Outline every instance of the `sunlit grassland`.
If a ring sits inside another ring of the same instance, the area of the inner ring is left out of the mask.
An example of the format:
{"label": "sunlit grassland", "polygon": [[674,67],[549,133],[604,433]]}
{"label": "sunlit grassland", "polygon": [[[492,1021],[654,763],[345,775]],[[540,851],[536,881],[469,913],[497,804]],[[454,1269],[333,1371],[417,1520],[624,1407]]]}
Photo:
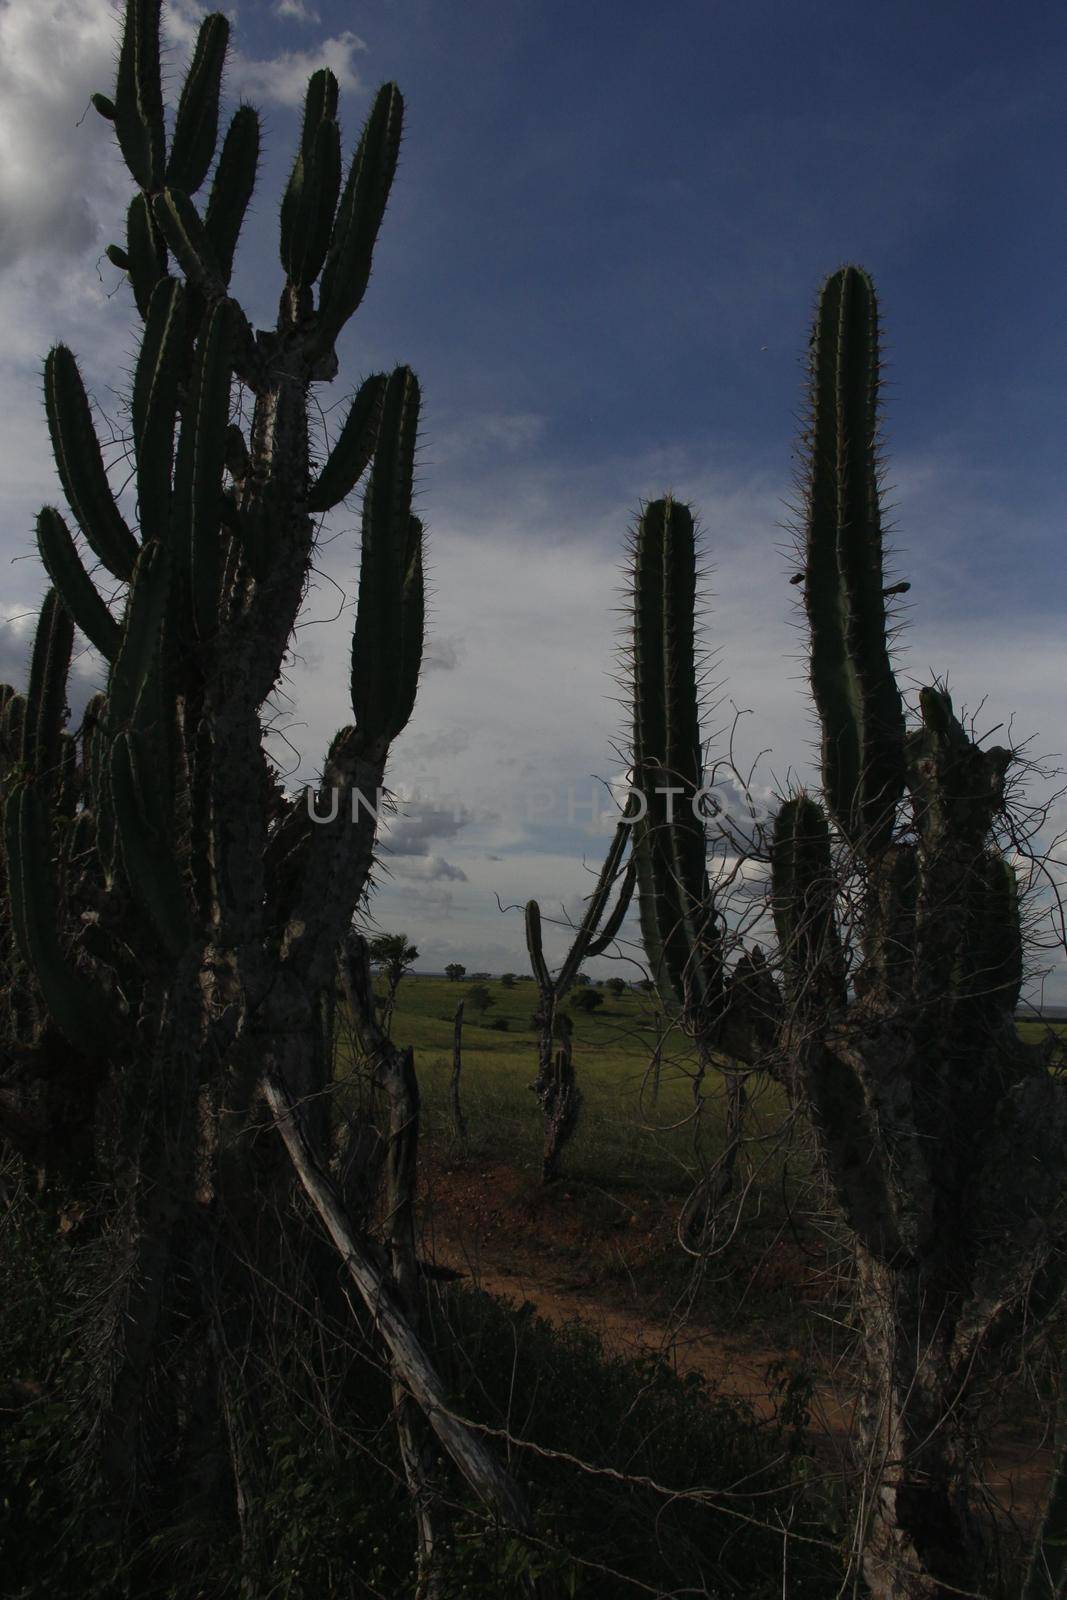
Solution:
{"label": "sunlit grassland", "polygon": [[[655,1069],[656,1016],[654,997],[633,988],[618,996],[604,989],[602,1006],[590,1015],[565,1008],[574,1025],[573,1056],[584,1102],[578,1128],[565,1156],[565,1171],[573,1179],[679,1194],[687,1192],[703,1162],[713,1161],[722,1147],[722,1074],[710,1071],[700,1087],[701,1112],[694,1119],[696,1062],[690,1041],[676,1027],[665,1034],[658,1073]],[[496,979],[483,981],[493,1003],[480,1012],[467,997],[474,981],[410,975],[402,982],[392,1032],[397,1044],[412,1046],[422,1099],[424,1139],[447,1150],[451,1135],[448,1086],[452,1067],[453,1021],[457,1003],[464,998],[461,1095],[473,1156],[500,1159],[533,1173],[539,1164],[542,1122],[531,1086],[536,1072],[537,1036],[532,1022],[538,994],[532,980],[518,978],[510,988]],[[761,1187],[778,1185],[782,1163],[777,1134],[787,1119],[782,1091],[762,1075],[749,1079],[752,1104],[748,1120],[747,1160]],[[1053,1031],[1067,1048],[1067,1024],[1021,1021],[1020,1032],[1027,1042],[1040,1043]]]}
{"label": "sunlit grassland", "polygon": [[[689,1189],[702,1162],[715,1159],[722,1142],[722,1080],[719,1072],[708,1073],[701,1087],[699,1119],[694,1120],[696,1060],[689,1040],[676,1028],[665,1033],[658,1076],[653,1063],[656,1035],[653,997],[634,989],[617,996],[603,989],[603,1005],[589,1016],[564,1007],[574,1023],[573,1058],[584,1101],[578,1128],[564,1158],[565,1171],[572,1179],[680,1194]],[[493,1003],[481,1013],[466,999],[463,1036],[461,1094],[473,1156],[493,1157],[532,1171],[538,1166],[541,1143],[541,1113],[531,1087],[537,1069],[537,1037],[532,1020],[538,997],[533,982],[519,979],[509,988],[496,979],[484,982]],[[396,1043],[413,1047],[422,1100],[424,1138],[444,1148],[450,1137],[448,1086],[452,1067],[453,1020],[456,1007],[473,985],[469,977],[458,983],[432,977],[408,976],[401,985],[392,1031]],[[752,1132],[780,1122],[784,1108],[781,1093],[765,1082],[753,1096]],[[506,1031],[493,1024],[506,1021]]]}

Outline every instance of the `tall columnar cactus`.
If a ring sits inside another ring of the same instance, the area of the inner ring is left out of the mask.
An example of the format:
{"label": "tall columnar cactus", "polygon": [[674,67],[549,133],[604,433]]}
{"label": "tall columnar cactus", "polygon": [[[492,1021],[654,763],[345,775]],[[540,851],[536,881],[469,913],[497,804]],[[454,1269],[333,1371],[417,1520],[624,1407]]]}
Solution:
{"label": "tall columnar cactus", "polygon": [[[960,723],[943,686],[922,689],[917,726],[907,732],[889,660],[878,483],[877,308],[869,276],[850,266],[831,276],[821,293],[811,344],[811,419],[807,435],[804,594],[809,625],[811,686],[822,729],[823,786],[829,817],[809,795],[788,800],[777,816],[772,850],[773,908],[788,1006],[778,1042],[812,1114],[828,1176],[853,1236],[867,1372],[861,1407],[867,1461],[879,1463],[863,1561],[875,1600],[914,1600],[983,1587],[983,1553],[968,1489],[966,1417],[984,1359],[1040,1325],[1061,1301],[1065,1236],[1058,1205],[1067,1168],[1067,1098],[1042,1058],[1021,1045],[1013,1020],[1023,972],[1018,888],[1013,867],[995,842],[1011,751],[978,746]],[[856,943],[846,982],[842,931]]]}
{"label": "tall columnar cactus", "polygon": [[759,951],[741,952],[730,968],[724,919],[709,878],[704,758],[700,721],[700,675],[696,635],[698,548],[696,524],[691,509],[669,496],[646,505],[632,539],[632,642],[630,654],[633,711],[632,780],[640,814],[633,826],[642,937],[650,969],[661,994],[695,1041],[698,1062],[693,1101],[700,1108],[706,1073],[713,1067],[724,1072],[725,1104],[722,1149],[714,1165],[705,1172],[683,1209],[679,1232],[685,1244],[704,1249],[718,1209],[730,1194],[743,1141],[747,1072],[757,1060],[766,1059],[778,1016],[778,991]]}
{"label": "tall columnar cactus", "polygon": [[904,781],[904,715],[888,654],[879,485],[879,323],[873,285],[866,273],[851,267],[829,278],[821,293],[810,348],[810,426],[807,442],[805,601],[811,638],[811,686],[822,729],[822,772],[827,800],[837,825],[857,848],[875,852],[889,836]]}
{"label": "tall columnar cactus", "polygon": [[668,497],[648,504],[638,522],[633,538],[633,783],[643,802],[643,816],[635,823],[641,929],[653,976],[706,1029],[722,1010],[724,975],[721,941],[708,883],[706,831],[700,809],[704,780],[699,711],[699,676],[695,643],[695,609],[697,590],[697,545],[694,518],[688,507]]}
{"label": "tall columnar cactus", "polygon": [[[286,1208],[291,1187],[280,1140],[273,1161],[249,1132],[282,1108],[289,1147],[304,1151],[303,1181],[325,1149],[332,1064],[322,1037],[341,949],[368,882],[385,761],[413,711],[423,647],[423,527],[411,508],[420,391],[407,366],[364,383],[317,479],[311,473],[308,418],[312,386],[337,374],[336,340],[362,299],[397,160],[403,105],[395,84],[380,89],[343,183],[336,79],[325,69],[310,79],[298,157],[283,201],[281,257],[286,276],[275,327],[255,331],[227,287],[258,160],[259,120],[250,106],[237,109],[215,162],[228,21],[219,14],[204,18],[168,143],[161,86],[160,0],[128,0],[114,98],[97,95],[136,185],[125,241],[108,255],[128,275],[143,328],[130,403],[137,518],[126,515],[111,484],[75,354],[59,344],[45,361],[45,411],[69,516],[49,505],[37,520],[39,551],[52,583],[40,615],[27,696],[4,690],[2,704],[4,1029],[12,1066],[0,1088],[0,1127],[51,1176],[92,1173],[113,1197],[114,1304],[96,1428],[105,1478],[120,1505],[148,1494],[176,1449],[225,1462],[224,1388],[209,1273],[222,1228],[234,1227],[233,1261],[264,1240],[264,1206]],[[341,502],[368,468],[350,682],[353,722],[334,737],[314,811],[283,793],[263,752],[264,707],[280,679],[314,554],[317,513]],[[350,1237],[343,1248],[393,1356],[432,1416],[441,1421],[409,1312],[371,1248]],[[441,1439],[465,1475],[514,1522],[518,1500],[482,1444],[449,1421]],[[75,624],[104,657],[107,681],[72,734],[66,731],[67,679]],[[207,1469],[189,1475],[189,1493],[219,1500]],[[234,403],[238,386],[252,399],[250,428]],[[424,1452],[412,1434],[404,1448],[413,1472]],[[214,1428],[213,1442],[188,1440],[192,1426]],[[307,1191],[322,1206],[322,1172]],[[252,1309],[240,1338],[257,1339]],[[420,1530],[435,1521],[420,1498]],[[195,200],[215,163],[205,205]]]}

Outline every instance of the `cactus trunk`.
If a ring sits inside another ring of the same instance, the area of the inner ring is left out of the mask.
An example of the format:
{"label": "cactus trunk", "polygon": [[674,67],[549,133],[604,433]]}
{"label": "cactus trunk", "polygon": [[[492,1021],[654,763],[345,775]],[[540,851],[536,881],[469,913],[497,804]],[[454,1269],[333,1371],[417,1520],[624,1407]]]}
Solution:
{"label": "cactus trunk", "polygon": [[[1055,1210],[1067,1166],[1067,1099],[1038,1054],[1022,1046],[1013,1021],[1023,971],[1019,900],[1014,868],[996,845],[1011,751],[979,747],[966,733],[941,685],[920,691],[920,724],[907,733],[889,656],[878,474],[878,316],[873,287],[866,273],[850,266],[831,276],[821,292],[811,343],[811,420],[805,437],[804,594],[809,627],[811,690],[821,723],[823,792],[829,816],[807,795],[787,800],[777,816],[771,856],[774,916],[788,1005],[780,1040],[815,1126],[825,1170],[853,1240],[866,1373],[860,1413],[865,1459],[876,1464],[862,1563],[873,1600],[924,1600],[984,1588],[981,1519],[969,1495],[966,1413],[987,1351],[1021,1339],[1025,1320],[1047,1315],[1063,1288]],[[846,984],[841,929],[847,922],[855,942],[851,982]]]}
{"label": "cactus trunk", "polygon": [[[336,1300],[336,1269],[317,1238],[300,1237],[290,1154],[327,1168],[333,1131],[332,1048],[322,1032],[333,1011],[339,954],[367,891],[376,842],[374,811],[392,744],[414,706],[423,649],[423,525],[410,508],[421,393],[407,366],[364,385],[317,486],[310,479],[309,414],[314,386],[336,374],[335,341],[361,299],[395,167],[404,105],[394,84],[381,89],[341,193],[336,79],[324,69],[310,83],[301,153],[282,217],[286,283],[275,328],[255,334],[227,287],[260,145],[257,114],[243,106],[230,123],[203,216],[194,198],[214,160],[228,23],[219,14],[204,18],[168,144],[161,88],[158,0],[128,0],[114,103],[98,96],[139,192],[129,210],[127,246],[110,254],[127,273],[144,327],[130,398],[138,516],[132,527],[117,507],[75,354],[58,345],[45,362],[45,406],[59,476],[77,532],[50,506],[37,522],[41,554],[54,585],[41,611],[27,696],[5,695],[0,710],[0,778],[4,801],[0,928],[5,947],[2,1022],[23,1066],[15,1091],[0,1093],[0,1125],[32,1159],[53,1163],[75,1111],[91,1130],[68,1163],[103,1195],[110,1265],[106,1338],[88,1411],[117,1539],[172,1486],[174,1462],[199,1462],[179,1479],[209,1585],[214,1510],[225,1500],[255,1515],[242,1461],[226,1445],[236,1404],[253,1434],[258,1420],[242,1394],[241,1368],[274,1342],[266,1321]],[[316,823],[281,787],[264,753],[264,724],[286,660],[314,556],[316,513],[340,501],[368,466],[350,684],[354,721],[328,750]],[[415,1319],[409,1160],[392,1184],[408,1205],[407,1235],[395,1238],[390,1272],[356,1275],[372,1325],[385,1329],[396,1384],[417,1368],[421,1387],[404,1400],[401,1442],[428,1581],[446,1497],[426,1503],[424,1406],[440,1400],[425,1354],[410,1368]],[[520,1491],[461,1425],[449,1422],[441,1438],[460,1473],[481,1462],[481,1485],[505,1515],[526,1526]],[[66,731],[66,687],[75,624],[107,659],[107,683],[72,734]],[[82,1086],[61,1114],[40,1087],[63,1047]],[[412,1064],[393,1084],[395,1117],[409,1120],[417,1093]],[[121,586],[108,602],[88,572],[81,539]],[[249,432],[230,415],[237,386],[252,400]],[[287,1139],[293,1104],[302,1106],[299,1140]]]}

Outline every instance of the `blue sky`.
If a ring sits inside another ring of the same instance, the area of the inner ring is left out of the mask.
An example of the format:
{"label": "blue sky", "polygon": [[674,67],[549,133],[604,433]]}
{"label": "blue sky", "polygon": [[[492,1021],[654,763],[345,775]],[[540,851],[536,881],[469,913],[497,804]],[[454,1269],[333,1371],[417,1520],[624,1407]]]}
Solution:
{"label": "blue sky", "polygon": [[[887,431],[899,572],[913,583],[899,667],[908,685],[944,672],[984,729],[1013,717],[1042,753],[1067,750],[1063,679],[1066,326],[1061,309],[1067,245],[1062,84],[1067,66],[1067,13],[1053,6],[773,4],[510,3],[506,0],[375,0],[366,4],[264,2],[235,7],[230,106],[247,94],[264,112],[267,152],[235,284],[256,321],[271,318],[279,289],[275,225],[308,72],[325,61],[342,79],[342,122],[351,148],[377,83],[395,78],[408,106],[403,157],[366,301],[342,342],[342,376],[320,400],[339,405],[365,372],[407,360],[426,393],[419,505],[429,527],[434,598],[424,694],[392,767],[398,790],[421,793],[397,828],[375,912],[383,927],[404,927],[433,969],[452,959],[498,971],[524,962],[519,918],[496,909],[532,895],[575,910],[602,845],[580,807],[622,764],[611,745],[626,734],[614,684],[624,532],[639,501],[669,489],[701,508],[712,574],[707,636],[728,694],[744,709],[743,755],[771,747],[757,774],[760,795],[813,770],[790,562],[781,554],[809,316],[819,280],[847,259],[866,265],[880,289],[887,337]],[[115,13],[107,0],[0,0],[0,288],[7,347],[0,355],[2,556],[26,556],[35,510],[56,493],[37,396],[40,358],[58,337],[78,350],[104,412],[120,422],[122,376],[135,347],[129,295],[99,253],[119,232],[128,191],[99,118],[74,129],[92,89],[111,87]],[[280,722],[310,777],[332,730],[343,721],[350,613],[329,624],[356,573],[358,506],[329,523]],[[30,559],[6,570],[0,669],[17,677],[41,577]],[[168,11],[176,81],[200,8],[185,0]]]}

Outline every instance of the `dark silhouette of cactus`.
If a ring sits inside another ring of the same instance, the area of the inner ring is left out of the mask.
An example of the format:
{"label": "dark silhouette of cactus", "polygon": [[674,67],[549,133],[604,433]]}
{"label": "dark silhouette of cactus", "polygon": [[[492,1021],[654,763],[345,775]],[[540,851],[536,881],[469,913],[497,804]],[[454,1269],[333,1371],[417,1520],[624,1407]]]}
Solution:
{"label": "dark silhouette of cactus", "polygon": [[[605,952],[617,937],[631,902],[636,876],[636,858],[632,852],[625,868],[622,864],[633,833],[629,817],[624,815],[617,824],[611,845],[567,955],[554,978],[544,957],[541,913],[537,900],[528,901],[525,913],[526,942],[539,995],[536,1023],[538,1030],[538,1072],[532,1087],[541,1105],[544,1128],[542,1182],[550,1182],[559,1176],[562,1151],[577,1127],[582,1101],[572,1057],[572,1033],[570,1021],[560,1009],[584,962]],[[615,905],[608,911],[610,896],[617,886]]]}
{"label": "dark silhouette of cactus", "polygon": [[695,609],[697,593],[697,555],[695,523],[690,508],[668,497],[648,504],[638,522],[633,541],[633,781],[644,802],[644,815],[635,823],[642,936],[654,978],[695,1021],[699,1032],[709,1032],[722,1010],[724,975],[721,941],[708,881],[706,828],[699,808],[704,785],[703,754],[699,716],[699,676],[695,644]]}
{"label": "dark silhouette of cactus", "polygon": [[758,951],[743,953],[728,970],[722,917],[709,882],[703,744],[700,725],[700,671],[696,639],[698,567],[697,529],[691,509],[668,496],[645,506],[632,540],[633,633],[630,660],[633,702],[633,784],[641,809],[633,828],[642,937],[652,977],[664,1001],[694,1040],[699,1064],[692,1091],[699,1107],[708,1071],[721,1070],[726,1091],[722,1151],[683,1207],[679,1233],[687,1244],[698,1245],[732,1187],[743,1136],[747,1071],[766,1051],[768,1033],[773,1033],[778,1007],[778,991]]}
{"label": "dark silhouette of cactus", "polygon": [[[777,815],[772,850],[773,904],[787,1005],[779,1043],[812,1116],[828,1176],[853,1237],[867,1374],[861,1410],[866,1459],[879,1463],[866,1537],[865,1576],[875,1600],[910,1600],[984,1586],[985,1566],[977,1513],[968,1495],[967,1414],[983,1364],[1048,1317],[1062,1294],[1063,1237],[1055,1209],[1067,1167],[1067,1103],[1041,1055],[1022,1045],[1013,1021],[1023,972],[1017,879],[995,838],[1012,751],[978,746],[960,723],[943,686],[921,690],[918,726],[907,732],[888,648],[883,557],[878,481],[878,338],[875,293],[866,273],[849,266],[834,274],[822,289],[811,344],[811,416],[806,438],[803,595],[810,629],[812,691],[821,724],[823,787],[830,820],[810,795],[786,801]],[[847,982],[841,934],[846,890],[855,956]]]}
{"label": "dark silhouette of cactus", "polygon": [[806,573],[804,595],[811,640],[810,679],[822,730],[823,785],[833,817],[850,842],[874,850],[888,838],[904,782],[904,717],[887,650],[879,484],[878,423],[880,354],[877,304],[869,277],[852,267],[829,278],[820,297],[810,356],[810,420],[806,514]]}
{"label": "dark silhouette of cactus", "polygon": [[[248,1257],[264,1277],[282,1273],[290,1300],[319,1292],[311,1251],[285,1246],[293,1182],[284,1148],[298,1160],[301,1182],[337,1240],[338,1196],[324,1209],[333,1056],[329,1028],[339,957],[373,865],[377,804],[389,751],[415,705],[423,643],[422,525],[410,506],[420,400],[416,376],[405,366],[364,383],[318,478],[312,477],[307,420],[312,386],[336,376],[335,341],[361,301],[395,169],[404,107],[395,84],[380,89],[343,183],[336,80],[324,69],[309,82],[300,148],[281,210],[281,257],[286,276],[274,329],[254,330],[227,287],[258,158],[259,118],[245,105],[231,119],[203,209],[196,200],[215,157],[228,22],[220,14],[204,18],[167,146],[160,68],[160,0],[128,0],[114,99],[97,96],[138,189],[111,260],[127,272],[144,328],[130,396],[137,516],[128,521],[112,491],[75,354],[60,344],[45,361],[45,406],[59,477],[77,532],[53,506],[38,518],[39,549],[51,581],[37,630],[27,695],[2,694],[4,1033],[13,1066],[0,1086],[0,1126],[50,1182],[90,1179],[113,1200],[108,1225],[115,1288],[96,1421],[101,1470],[118,1515],[147,1502],[176,1458],[200,1463],[183,1478],[190,1513],[238,1502],[224,1416],[235,1400],[212,1330],[222,1313],[205,1262],[224,1245],[232,1265],[223,1295],[236,1358],[257,1341],[257,1291],[236,1265]],[[264,706],[279,680],[314,554],[317,512],[340,503],[368,468],[351,664],[352,723],[333,738],[313,809],[283,793],[263,752]],[[436,1417],[440,1395],[427,1389],[403,1238],[391,1240],[392,1277],[354,1232],[341,1248],[410,1395]],[[402,1451],[418,1506],[420,1558],[429,1571],[444,1513],[426,1473],[427,1435],[408,1399],[401,1411]],[[523,1522],[521,1498],[480,1439],[434,1421],[459,1470],[512,1522]],[[75,623],[106,659],[108,680],[73,733],[67,731],[66,688]],[[253,398],[249,429],[234,418],[235,384]],[[409,1083],[394,1072],[385,1084],[418,1108]],[[251,1137],[280,1116],[286,1141]],[[86,548],[110,576],[101,587],[86,564]]]}

